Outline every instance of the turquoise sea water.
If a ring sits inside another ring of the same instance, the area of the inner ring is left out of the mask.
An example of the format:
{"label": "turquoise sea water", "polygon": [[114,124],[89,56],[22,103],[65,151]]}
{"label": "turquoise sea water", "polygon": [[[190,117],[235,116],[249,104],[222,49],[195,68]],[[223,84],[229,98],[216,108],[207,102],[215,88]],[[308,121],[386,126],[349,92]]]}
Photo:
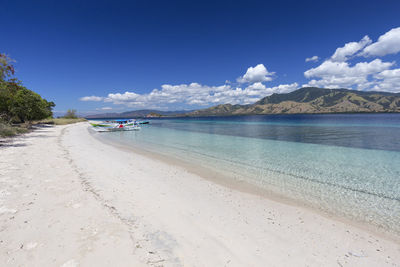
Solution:
{"label": "turquoise sea water", "polygon": [[139,132],[124,132],[102,133],[103,138],[155,152],[193,164],[197,166],[215,170],[233,179],[242,180],[302,203],[337,215],[344,216],[357,221],[366,222],[399,235],[400,231],[400,114],[351,114],[347,115],[310,115],[256,116],[167,119],[151,120],[150,125],[144,125]]}

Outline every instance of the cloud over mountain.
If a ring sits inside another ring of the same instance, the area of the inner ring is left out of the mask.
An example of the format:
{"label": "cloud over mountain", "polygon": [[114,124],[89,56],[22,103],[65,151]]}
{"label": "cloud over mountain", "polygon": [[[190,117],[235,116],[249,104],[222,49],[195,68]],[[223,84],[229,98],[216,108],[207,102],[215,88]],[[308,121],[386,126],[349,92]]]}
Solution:
{"label": "cloud over mountain", "polygon": [[385,55],[398,53],[400,50],[400,27],[396,28],[395,28],[380,36],[377,42],[373,43],[365,48],[361,54],[362,55],[367,57],[374,56],[385,56]]}
{"label": "cloud over mountain", "polygon": [[332,56],[330,60],[336,62],[343,62],[345,61],[359,51],[372,42],[370,38],[368,36],[364,36],[359,42],[351,42],[347,43],[342,47],[337,48],[335,52]]}
{"label": "cloud over mountain", "polygon": [[287,84],[271,87],[267,87],[264,83],[272,80],[273,72],[269,72],[263,64],[259,64],[254,67],[249,67],[244,75],[238,78],[239,84],[247,84],[245,88],[230,83],[226,83],[222,85],[216,86],[203,85],[198,83],[182,84],[175,85],[167,84],[163,84],[160,89],[153,89],[150,93],[144,94],[139,94],[131,91],[127,91],[123,93],[111,93],[104,97],[98,96],[89,96],[80,98],[81,101],[102,101],[119,105],[124,105],[129,107],[138,108],[146,107],[149,108],[163,108],[168,109],[169,106],[174,105],[203,107],[212,105],[229,103],[234,104],[248,104],[253,103],[263,97],[276,93],[287,92],[292,91],[298,88],[298,83]]}
{"label": "cloud over mountain", "polygon": [[[377,42],[373,42],[368,36],[364,36],[360,41],[347,43],[342,47],[337,48],[334,54],[318,66],[310,69],[304,72],[304,76],[311,80],[302,86],[314,86],[328,88],[352,88],[360,90],[384,90],[394,92],[400,92],[400,79],[396,76],[400,71],[400,69],[392,69],[396,65],[395,61],[390,62],[384,61],[377,57],[400,52],[400,28],[394,28],[379,37]],[[364,61],[351,63],[357,60],[364,60],[371,57],[375,57],[369,61]]]}
{"label": "cloud over mountain", "polygon": [[272,72],[269,72],[263,64],[259,64],[254,67],[249,67],[244,75],[238,78],[237,81],[240,83],[249,83],[251,84],[257,82],[265,82],[270,81],[274,78],[271,77],[276,73]]}
{"label": "cloud over mountain", "polygon": [[[161,109],[178,108],[195,108],[228,103],[233,104],[251,104],[264,97],[276,93],[286,93],[296,90],[301,86],[296,82],[267,87],[268,82],[272,81],[276,76],[275,72],[269,71],[263,63],[248,68],[244,74],[236,79],[237,83],[227,81],[221,85],[206,85],[194,82],[185,84],[164,84],[148,93],[140,94],[132,90],[116,93],[110,93],[106,96],[86,96],[79,99],[83,101],[101,101],[118,105],[122,105],[133,108],[157,108]],[[317,66],[304,71],[304,77],[310,80],[302,86],[311,86],[327,88],[350,88],[367,91],[372,90],[396,92],[400,92],[400,68],[394,68],[397,63],[393,60],[389,61],[380,57],[400,52],[400,27],[392,29],[380,36],[375,43],[367,34],[361,40],[349,42],[336,49],[332,55]],[[317,62],[320,58],[316,55],[305,59],[306,62]]]}

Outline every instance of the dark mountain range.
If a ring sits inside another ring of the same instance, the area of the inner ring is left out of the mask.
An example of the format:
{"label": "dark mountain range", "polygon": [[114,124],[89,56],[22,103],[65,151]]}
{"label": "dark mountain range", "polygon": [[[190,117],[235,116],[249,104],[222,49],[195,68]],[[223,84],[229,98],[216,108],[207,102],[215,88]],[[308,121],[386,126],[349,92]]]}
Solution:
{"label": "dark mountain range", "polygon": [[367,92],[345,89],[327,89],[311,87],[305,87],[289,93],[283,94],[274,94],[261,99],[255,103],[250,105],[238,105],[224,104],[187,113],[186,116],[215,116],[238,115],[263,114],[278,114],[315,113],[351,113],[374,112],[400,112],[400,93],[378,92]]}
{"label": "dark mountain range", "polygon": [[271,114],[322,113],[354,113],[377,112],[400,112],[400,93],[378,92],[371,91],[367,92],[345,89],[327,89],[312,87],[305,87],[286,94],[275,94],[263,98],[251,105],[241,105],[223,104],[208,108],[192,111],[170,111],[148,110],[139,110],[120,113],[107,113],[87,116],[88,119],[103,118],[127,118],[150,117],[203,116],[218,116],[241,115]]}

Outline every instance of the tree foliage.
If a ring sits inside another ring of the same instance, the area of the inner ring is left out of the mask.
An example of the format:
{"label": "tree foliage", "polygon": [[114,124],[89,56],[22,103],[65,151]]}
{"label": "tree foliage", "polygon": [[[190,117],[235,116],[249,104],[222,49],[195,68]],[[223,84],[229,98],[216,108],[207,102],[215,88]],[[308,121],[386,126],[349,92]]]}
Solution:
{"label": "tree foliage", "polygon": [[9,122],[23,122],[47,118],[52,116],[52,108],[56,105],[52,102],[49,102],[41,97],[40,95],[24,87],[20,81],[13,77],[14,73],[14,68],[12,64],[12,60],[4,54],[0,54],[0,119]]}
{"label": "tree foliage", "polygon": [[66,115],[65,113],[64,118],[73,119],[75,119],[79,117],[76,114],[77,111],[74,109],[68,109]]}

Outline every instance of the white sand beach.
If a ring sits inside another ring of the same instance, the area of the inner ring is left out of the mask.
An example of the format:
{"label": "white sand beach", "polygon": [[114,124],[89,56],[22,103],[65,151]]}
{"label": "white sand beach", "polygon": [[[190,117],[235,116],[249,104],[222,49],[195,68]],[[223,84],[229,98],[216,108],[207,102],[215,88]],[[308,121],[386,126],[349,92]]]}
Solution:
{"label": "white sand beach", "polygon": [[390,238],[302,207],[281,202],[258,195],[239,191],[204,178],[182,167],[103,143],[91,135],[88,130],[88,122],[78,124],[43,128],[17,138],[0,146],[0,266],[213,266],[400,266],[400,243],[396,238]]}

